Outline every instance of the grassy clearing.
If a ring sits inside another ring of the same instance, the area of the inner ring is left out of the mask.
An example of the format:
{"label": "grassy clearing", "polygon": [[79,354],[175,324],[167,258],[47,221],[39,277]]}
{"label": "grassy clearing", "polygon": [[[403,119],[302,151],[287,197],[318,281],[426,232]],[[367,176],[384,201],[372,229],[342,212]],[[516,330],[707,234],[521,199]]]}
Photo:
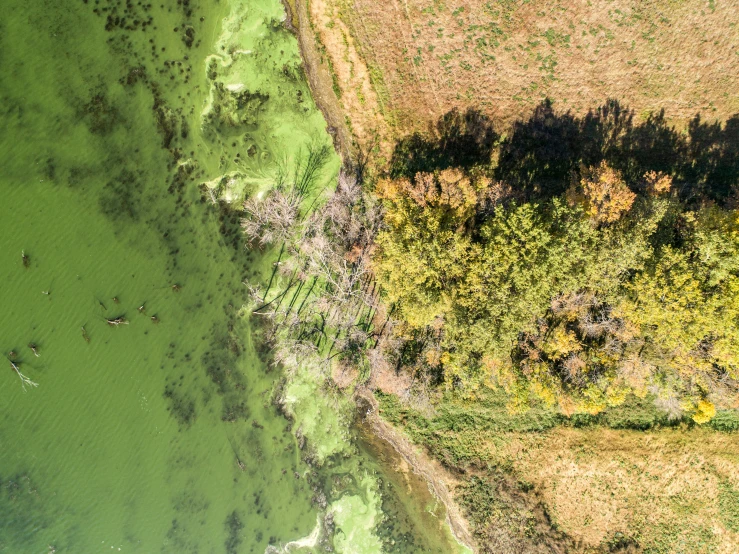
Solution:
{"label": "grassy clearing", "polygon": [[[739,111],[739,98],[734,92],[739,86],[739,1],[718,2],[654,0],[646,2],[602,0],[561,0],[484,2],[480,0],[395,0],[383,5],[371,0],[353,0],[347,7],[344,0],[320,0],[326,14],[342,5],[341,14],[356,40],[353,49],[382,74],[372,80],[383,83],[383,113],[393,113],[397,132],[424,131],[427,124],[453,108],[476,107],[504,124],[525,116],[545,97],[554,98],[560,108],[581,115],[607,98],[616,98],[644,115],[664,109],[678,126],[699,113],[705,118],[723,120]],[[362,113],[348,107],[351,119],[362,118]]]}
{"label": "grassy clearing", "polygon": [[736,433],[716,432],[715,428],[739,429],[739,417],[736,412],[724,412],[712,429],[680,421],[670,422],[648,402],[633,398],[623,406],[594,417],[568,418],[540,407],[523,414],[510,415],[505,409],[505,397],[493,391],[474,403],[464,403],[450,398],[443,401],[435,414],[428,418],[399,404],[392,396],[380,396],[382,416],[404,429],[418,443],[424,445],[448,467],[462,475],[465,484],[457,489],[456,498],[465,509],[484,551],[507,552],[535,552],[538,544],[584,552],[640,550],[651,553],[693,552],[736,552],[739,547],[739,452]]}

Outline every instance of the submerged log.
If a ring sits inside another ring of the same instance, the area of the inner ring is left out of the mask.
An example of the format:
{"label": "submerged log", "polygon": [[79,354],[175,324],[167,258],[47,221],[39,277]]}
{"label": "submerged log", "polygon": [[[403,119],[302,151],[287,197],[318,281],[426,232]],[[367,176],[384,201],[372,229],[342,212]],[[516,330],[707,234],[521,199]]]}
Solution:
{"label": "submerged log", "polygon": [[28,346],[36,357],[40,357],[37,350],[37,345],[34,343],[29,343]]}
{"label": "submerged log", "polygon": [[106,322],[111,326],[117,326],[123,324],[127,324],[129,323],[124,316],[120,316],[110,319],[106,319]]}

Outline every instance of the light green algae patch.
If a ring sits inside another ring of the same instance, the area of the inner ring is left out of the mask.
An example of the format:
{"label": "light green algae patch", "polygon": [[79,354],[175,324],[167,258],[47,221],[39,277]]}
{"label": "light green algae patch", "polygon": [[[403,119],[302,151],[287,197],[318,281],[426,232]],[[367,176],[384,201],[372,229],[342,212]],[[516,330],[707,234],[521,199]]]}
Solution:
{"label": "light green algae patch", "polygon": [[[237,2],[245,29],[256,29],[254,50],[261,48],[260,63],[239,68],[241,81],[268,98],[249,125],[201,130],[202,112],[212,91],[206,62],[220,36],[223,17],[238,26],[227,2],[129,3],[116,0],[51,4],[40,0],[4,0],[0,5],[0,185],[4,212],[0,222],[0,363],[6,367],[0,374],[0,551],[78,553],[108,551],[185,554],[201,552],[254,553],[312,534],[317,516],[308,479],[293,477],[308,472],[289,424],[269,402],[278,375],[251,341],[251,324],[238,310],[248,299],[244,279],[257,281],[271,269],[271,256],[245,251],[237,214],[200,196],[198,185],[235,171],[249,180],[274,175],[312,143],[330,144],[325,126],[302,81],[283,74],[282,65],[299,60],[296,43],[279,22],[280,4],[272,0]],[[25,392],[5,356],[9,356],[39,387]],[[27,345],[36,344],[38,358]]]}
{"label": "light green algae patch", "polygon": [[362,495],[345,495],[331,505],[330,509],[336,529],[334,541],[337,552],[344,554],[370,554],[382,551],[382,545],[375,533],[375,529],[379,521],[381,500],[379,494],[377,478],[365,473],[358,484]]}
{"label": "light green algae patch", "polygon": [[[297,165],[309,149],[331,144],[330,136],[325,131],[325,121],[313,101],[305,81],[295,38],[284,29],[285,12],[280,2],[256,2],[244,0],[230,0],[231,12],[223,21],[222,30],[212,54],[205,61],[205,75],[210,85],[207,101],[201,115],[203,135],[214,148],[222,152],[217,168],[209,166],[210,173],[218,176],[209,180],[207,185],[227,201],[234,201],[247,195],[262,192],[276,183],[280,177]],[[327,165],[324,181],[321,188],[325,188],[338,171],[339,160],[335,153]]]}
{"label": "light green algae patch", "polygon": [[298,433],[307,439],[309,452],[316,465],[321,466],[329,457],[338,455],[349,456],[354,452],[351,442],[352,438],[349,429],[352,417],[353,404],[350,397],[321,390],[321,384],[326,378],[318,370],[308,365],[303,365],[290,376],[283,397],[284,406],[292,416]]}

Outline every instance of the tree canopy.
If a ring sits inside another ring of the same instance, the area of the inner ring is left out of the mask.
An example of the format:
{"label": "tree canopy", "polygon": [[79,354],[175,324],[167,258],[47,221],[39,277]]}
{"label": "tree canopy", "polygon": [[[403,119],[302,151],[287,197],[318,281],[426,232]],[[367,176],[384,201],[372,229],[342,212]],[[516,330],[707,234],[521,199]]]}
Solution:
{"label": "tree canopy", "polygon": [[503,387],[509,394],[511,410],[525,408],[534,398],[560,407],[564,413],[596,413],[623,402],[628,395],[653,396],[658,404],[675,416],[688,413],[698,424],[711,420],[717,407],[739,407],[739,214],[710,204],[687,206],[675,196],[670,176],[652,171],[628,182],[622,173],[604,162],[574,171],[569,188],[558,196],[528,200],[511,193],[511,188],[478,170],[453,168],[379,180],[375,189],[385,206],[385,226],[377,238],[373,265],[385,296],[401,323],[395,331],[407,338],[424,336],[414,363],[417,370],[436,372],[445,384],[473,397],[481,386]]}

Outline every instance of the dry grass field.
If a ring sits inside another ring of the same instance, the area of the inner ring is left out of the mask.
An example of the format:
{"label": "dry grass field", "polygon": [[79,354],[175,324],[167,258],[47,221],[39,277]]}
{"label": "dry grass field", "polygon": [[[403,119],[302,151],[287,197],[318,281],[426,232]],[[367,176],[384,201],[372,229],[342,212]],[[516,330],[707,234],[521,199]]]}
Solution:
{"label": "dry grass field", "polygon": [[517,477],[533,485],[546,505],[553,522],[585,548],[602,545],[619,533],[634,540],[646,552],[739,553],[739,528],[726,511],[726,503],[739,502],[739,450],[736,436],[696,430],[687,434],[677,430],[647,433],[628,430],[558,428],[544,434],[514,434],[491,437],[486,441],[495,462],[514,466]]}
{"label": "dry grass field", "polygon": [[499,399],[492,397],[479,404],[443,402],[432,417],[425,417],[411,408],[404,408],[389,396],[381,396],[381,414],[442,461],[465,485],[457,487],[455,497],[466,510],[476,536],[480,552],[508,553],[537,552],[642,552],[650,554],[739,553],[739,434],[690,424],[665,425],[666,421],[649,404],[623,406],[596,424],[573,425],[543,409],[516,415],[508,414]]}
{"label": "dry grass field", "polygon": [[474,0],[310,0],[309,5],[315,39],[323,45],[324,61],[332,66],[337,93],[360,141],[373,129],[388,140],[421,129],[453,108],[477,108],[503,126],[528,115],[546,96],[552,99],[557,109],[581,116],[610,98],[618,99],[640,116],[663,110],[670,121],[680,128],[698,113],[703,119],[724,121],[739,110],[739,1],[735,0],[500,0],[496,1]]}

